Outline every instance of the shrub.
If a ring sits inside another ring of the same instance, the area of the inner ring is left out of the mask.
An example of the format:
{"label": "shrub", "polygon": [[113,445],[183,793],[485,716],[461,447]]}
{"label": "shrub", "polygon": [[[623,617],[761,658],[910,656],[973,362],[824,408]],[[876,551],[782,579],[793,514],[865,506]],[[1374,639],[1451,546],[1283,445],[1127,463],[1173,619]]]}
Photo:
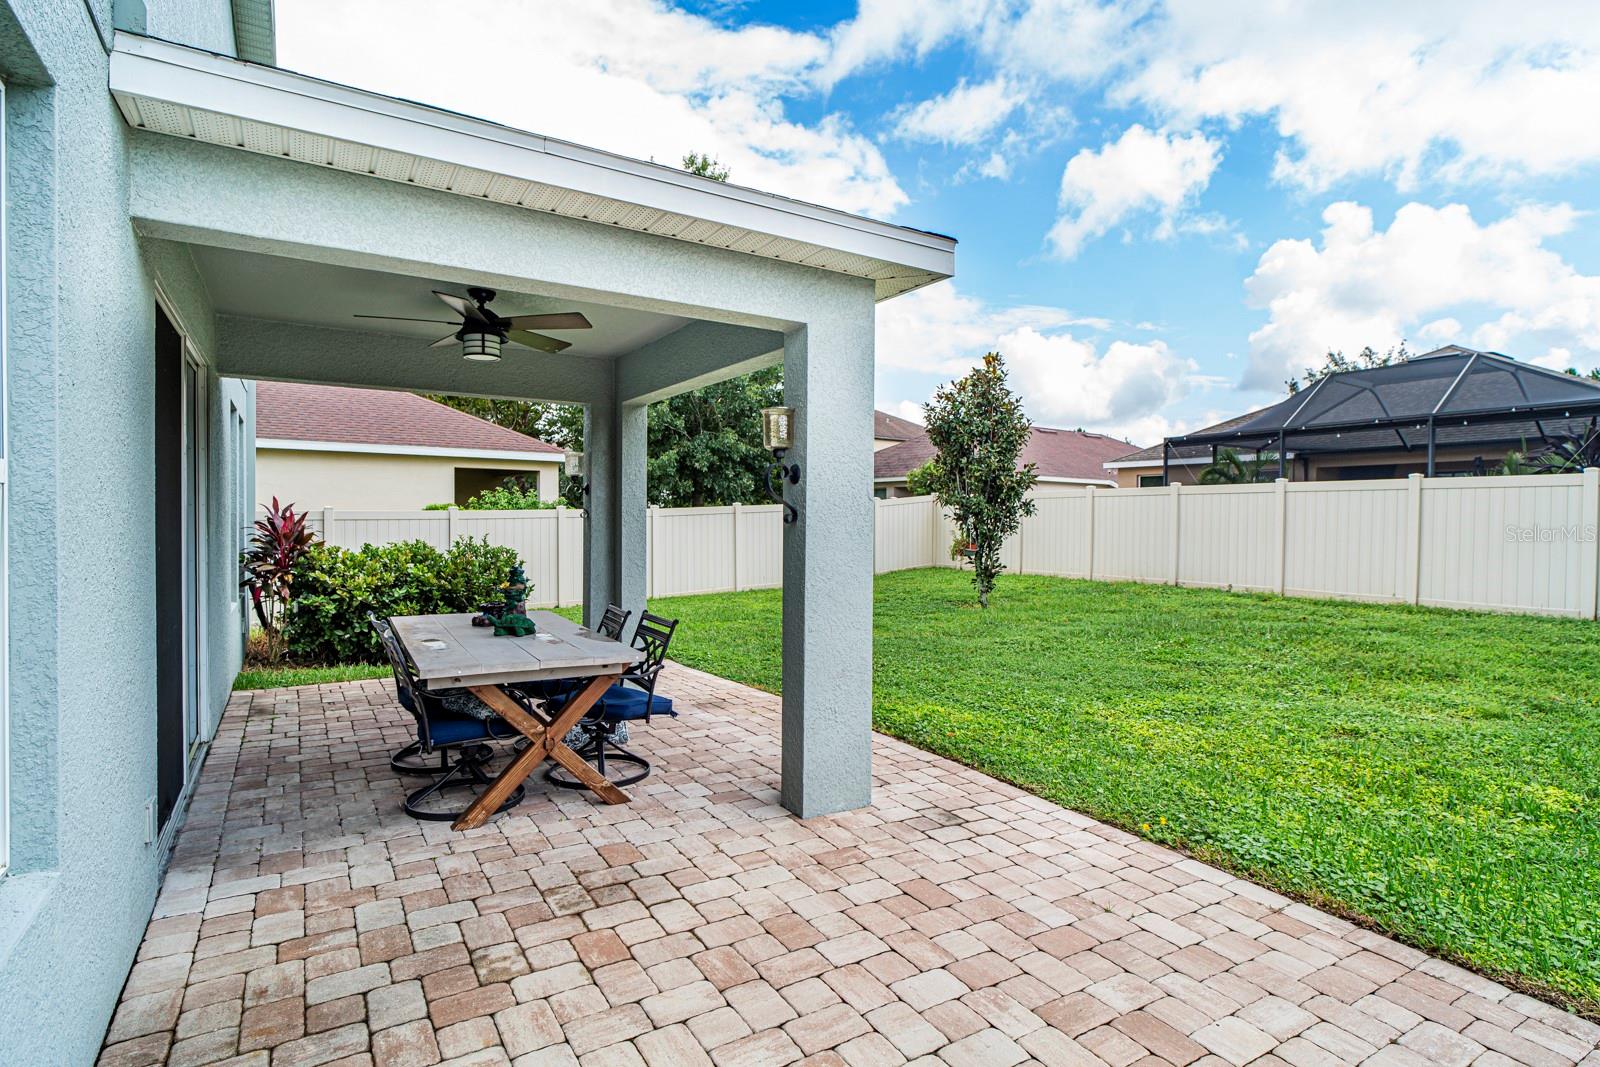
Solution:
{"label": "shrub", "polygon": [[369,611],[381,617],[473,611],[481,604],[496,599],[499,585],[519,559],[514,549],[490,545],[486,539],[461,538],[445,553],[418,539],[379,546],[365,545],[359,551],[317,543],[304,554],[294,569],[294,596],[287,615],[290,654],[297,662],[330,664],[380,661],[383,653],[366,619]]}
{"label": "shrub", "polygon": [[537,489],[508,479],[508,483],[482,491],[461,505],[438,503],[426,505],[424,511],[446,510],[456,505],[462,510],[529,510],[552,509],[558,506],[558,501],[544,501],[539,498]]}

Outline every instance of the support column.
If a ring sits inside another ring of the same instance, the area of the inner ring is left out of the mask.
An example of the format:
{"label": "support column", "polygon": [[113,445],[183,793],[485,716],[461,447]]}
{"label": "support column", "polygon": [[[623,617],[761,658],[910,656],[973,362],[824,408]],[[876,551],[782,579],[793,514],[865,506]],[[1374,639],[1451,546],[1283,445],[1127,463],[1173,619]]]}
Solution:
{"label": "support column", "polygon": [[795,409],[795,445],[786,458],[802,467],[799,485],[785,485],[786,496],[798,508],[798,522],[783,529],[782,804],[803,819],[863,806],[871,802],[872,599],[874,534],[872,489],[873,317],[870,288],[861,287],[859,303],[786,334],[784,349],[785,403]]}
{"label": "support column", "polygon": [[633,613],[635,621],[646,602],[646,499],[647,405],[604,402],[586,407],[584,449],[589,488],[584,556],[584,624],[597,625],[607,605],[614,603]]}

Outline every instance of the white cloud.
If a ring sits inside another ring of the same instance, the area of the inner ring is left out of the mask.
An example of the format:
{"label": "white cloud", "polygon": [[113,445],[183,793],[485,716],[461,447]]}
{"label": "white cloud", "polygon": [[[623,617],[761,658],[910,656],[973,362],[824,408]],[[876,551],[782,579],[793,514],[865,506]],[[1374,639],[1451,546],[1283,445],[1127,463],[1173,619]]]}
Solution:
{"label": "white cloud", "polygon": [[926,141],[958,145],[974,144],[993,132],[1023,101],[1024,95],[1020,87],[1004,78],[996,78],[987,82],[973,85],[963,79],[948,93],[924,100],[900,111],[893,132],[903,140]]}
{"label": "white cloud", "polygon": [[946,380],[966,372],[989,350],[1003,353],[1029,415],[1041,424],[1108,432],[1140,441],[1154,440],[1156,428],[1169,424],[1160,411],[1188,394],[1196,366],[1157,340],[1139,343],[1115,340],[1103,348],[1096,340],[1073,333],[1074,326],[1101,333],[1112,325],[1104,319],[1078,317],[1062,309],[1039,306],[991,308],[982,301],[959,293],[948,281],[879,305],[877,324],[877,354],[880,368],[917,371]]}
{"label": "white cloud", "polygon": [[1529,174],[1558,174],[1600,157],[1600,25],[1591,0],[1546,0],[1509,11],[1502,0],[1460,0],[1448,6],[1373,0],[1263,5],[1256,0],[1171,0],[1136,32],[1138,60],[1128,66],[1112,94],[1114,100],[1144,102],[1175,123],[1268,116],[1286,142],[1275,166],[1278,178],[1316,191],[1354,176],[1380,175],[1407,189],[1431,174],[1450,180],[1506,180]]}
{"label": "white cloud", "polygon": [[920,58],[958,34],[972,34],[1002,6],[1003,0],[859,0],[855,17],[834,27],[829,36],[828,56],[813,75],[821,86],[828,89],[844,78],[883,63],[906,58]]}
{"label": "white cloud", "polygon": [[1010,163],[1002,154],[994,152],[978,168],[978,173],[985,177],[1003,181],[1010,177],[1011,170]]}
{"label": "white cloud", "polygon": [[1284,140],[1275,173],[1282,180],[1316,191],[1351,177],[1380,176],[1408,189],[1423,180],[1512,182],[1526,175],[1559,175],[1600,159],[1600,23],[1592,0],[1543,0],[1508,11],[1504,0],[1457,0],[1450,4],[1360,0],[1313,0],[1270,4],[1245,0],[863,0],[856,18],[834,27],[816,77],[825,85],[887,62],[918,59],[957,40],[989,64],[994,75],[1025,83],[1050,82],[1104,92],[1113,105],[1144,105],[1173,127],[1264,118]]}
{"label": "white cloud", "polygon": [[1387,230],[1376,230],[1369,208],[1343,201],[1326,209],[1320,249],[1312,240],[1280,240],[1267,249],[1246,285],[1247,303],[1268,310],[1269,321],[1251,335],[1250,363],[1243,385],[1268,389],[1309,365],[1317,364],[1328,349],[1355,351],[1367,345],[1383,350],[1415,331],[1418,338],[1437,343],[1456,340],[1530,359],[1549,356],[1556,349],[1569,350],[1580,367],[1600,361],[1600,277],[1582,275],[1544,242],[1569,231],[1579,215],[1568,206],[1524,206],[1493,222],[1480,225],[1463,204],[1437,208],[1414,202],[1400,208]]}
{"label": "white cloud", "polygon": [[1150,130],[1137,123],[1098,150],[1082,149],[1070,160],[1063,172],[1060,189],[1061,216],[1049,233],[1049,243],[1057,254],[1070,259],[1087,241],[1100,236],[1132,215],[1155,211],[1161,215],[1156,237],[1172,236],[1179,213],[1208,182],[1219,161],[1219,144],[1201,133],[1178,134]]}
{"label": "white cloud", "polygon": [[516,127],[675,166],[688,150],[710,153],[730,168],[735,182],[853,211],[887,217],[908,200],[877,147],[836,113],[805,124],[786,117],[784,95],[810,91],[810,78],[830,49],[822,36],[768,26],[728,28],[653,0],[477,0],[450,5],[448,12],[423,0],[345,0],[339,3],[282,0],[277,6],[280,63],[293,69],[491,119]]}
{"label": "white cloud", "polygon": [[919,402],[907,400],[902,400],[893,404],[889,409],[889,413],[920,425],[924,424],[925,415],[923,409],[923,405]]}

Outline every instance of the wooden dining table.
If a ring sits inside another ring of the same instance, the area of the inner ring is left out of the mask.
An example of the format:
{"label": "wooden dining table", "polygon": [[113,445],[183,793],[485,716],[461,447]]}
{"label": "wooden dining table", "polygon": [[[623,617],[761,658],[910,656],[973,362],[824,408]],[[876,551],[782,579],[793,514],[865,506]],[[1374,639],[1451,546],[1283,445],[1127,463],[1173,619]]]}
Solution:
{"label": "wooden dining table", "polygon": [[[538,631],[528,636],[494,636],[493,627],[472,626],[472,613],[395,617],[390,620],[395,634],[412,660],[418,681],[430,689],[466,688],[528,739],[529,747],[519,753],[453,824],[458,831],[480,827],[546,759],[559,763],[603,801],[613,804],[627,803],[627,795],[563,742],[568,732],[643,654],[622,642],[601,635],[550,611],[528,612]],[[502,690],[501,685],[563,679],[586,679],[586,684],[552,714],[524,707]]]}

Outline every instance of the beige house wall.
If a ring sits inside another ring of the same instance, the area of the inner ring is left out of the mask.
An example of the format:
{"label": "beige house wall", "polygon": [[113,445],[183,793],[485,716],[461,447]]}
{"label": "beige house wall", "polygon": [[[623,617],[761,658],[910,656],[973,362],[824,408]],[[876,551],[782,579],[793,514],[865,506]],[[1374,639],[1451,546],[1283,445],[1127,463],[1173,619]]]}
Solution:
{"label": "beige house wall", "polygon": [[456,498],[457,469],[537,472],[540,499],[554,502],[559,492],[560,457],[541,460],[483,459],[464,457],[256,449],[256,489],[258,505],[274,498],[307,510],[329,507],[368,510],[416,510],[435,503],[460,503]]}
{"label": "beige house wall", "polygon": [[[1394,467],[1393,473],[1384,472],[1383,477],[1403,478],[1413,473],[1426,474],[1427,453],[1420,449],[1413,452],[1376,452],[1291,459],[1293,480],[1326,481],[1341,480],[1341,471],[1347,468],[1364,467]],[[1466,448],[1437,448],[1435,458],[1436,473],[1442,475],[1471,470],[1480,457],[1490,468],[1503,462],[1507,450],[1503,447],[1470,447]],[[1140,476],[1160,476],[1162,469],[1158,462],[1146,466],[1122,468],[1113,471],[1119,488],[1138,487]],[[1173,463],[1170,468],[1171,481],[1176,484],[1195,484],[1207,463],[1187,464]]]}

